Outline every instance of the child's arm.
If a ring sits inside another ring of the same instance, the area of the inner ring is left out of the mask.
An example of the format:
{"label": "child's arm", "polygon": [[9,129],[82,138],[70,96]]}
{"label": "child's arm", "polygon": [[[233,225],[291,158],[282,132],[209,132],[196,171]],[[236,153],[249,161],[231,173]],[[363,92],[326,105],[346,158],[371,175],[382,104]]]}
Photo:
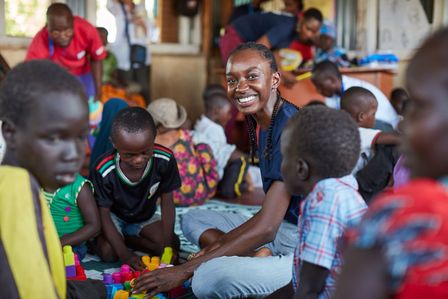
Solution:
{"label": "child's arm", "polygon": [[89,184],[85,183],[78,195],[77,202],[79,208],[83,217],[85,223],[83,227],[73,233],[67,234],[61,237],[61,242],[62,246],[67,245],[79,245],[93,237],[94,237],[99,233],[100,229],[100,222],[98,210],[94,199],[92,190]]}
{"label": "child's arm", "polygon": [[329,270],[323,267],[307,262],[303,262],[302,267],[300,273],[300,280],[299,285],[293,299],[311,299],[318,298],[320,293],[323,291],[325,284],[326,279],[329,273]]}
{"label": "child's arm", "polygon": [[163,193],[161,196],[161,208],[162,224],[165,243],[164,246],[168,246],[173,248],[173,252],[175,252],[177,257],[177,254],[174,242],[174,235],[175,213],[175,207],[173,199],[173,192]]}
{"label": "child's arm", "polygon": [[127,249],[127,248],[122,237],[117,230],[112,220],[110,210],[109,208],[99,207],[102,229],[102,230],[106,239],[110,244],[117,255],[122,262],[129,265],[133,268],[138,270],[143,269],[143,267],[139,258]]}
{"label": "child's arm", "polygon": [[375,144],[393,145],[397,145],[401,143],[401,138],[399,134],[395,132],[388,133],[384,132],[380,132],[377,136],[375,140]]}
{"label": "child's arm", "polygon": [[387,262],[379,247],[364,249],[353,247],[349,247],[344,253],[344,266],[338,280],[337,286],[333,299],[354,299],[358,298],[369,299],[383,299],[390,298],[389,289],[389,277],[387,269]]}

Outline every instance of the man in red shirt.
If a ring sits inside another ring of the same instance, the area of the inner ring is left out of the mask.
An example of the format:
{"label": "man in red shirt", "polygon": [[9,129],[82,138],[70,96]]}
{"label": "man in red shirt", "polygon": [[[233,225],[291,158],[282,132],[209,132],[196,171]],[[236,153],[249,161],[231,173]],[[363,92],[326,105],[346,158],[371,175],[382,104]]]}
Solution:
{"label": "man in red shirt", "polygon": [[66,4],[60,3],[52,3],[47,10],[47,25],[39,31],[33,39],[28,49],[26,60],[37,59],[49,59],[65,68],[79,79],[83,85],[89,98],[101,99],[101,93],[102,61],[106,56],[106,52],[104,48],[100,37],[95,27],[82,18],[73,15],[71,10]]}

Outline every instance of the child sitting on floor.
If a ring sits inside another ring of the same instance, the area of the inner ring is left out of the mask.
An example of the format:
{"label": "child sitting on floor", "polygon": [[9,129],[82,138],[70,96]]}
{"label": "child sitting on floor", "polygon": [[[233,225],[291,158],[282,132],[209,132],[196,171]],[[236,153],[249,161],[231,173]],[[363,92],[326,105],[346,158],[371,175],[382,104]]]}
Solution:
{"label": "child sitting on floor", "polygon": [[96,236],[100,229],[100,223],[98,211],[93,195],[93,186],[91,182],[80,175],[76,174],[74,182],[56,189],[44,186],[43,192],[49,208],[59,236],[62,246],[69,245],[73,246],[73,250],[77,255],[81,261],[87,253],[86,241]]}
{"label": "child sitting on floor", "polygon": [[361,152],[357,163],[352,173],[355,174],[360,170],[365,167],[367,163],[371,160],[374,154],[375,145],[381,144],[384,145],[396,145],[400,143],[400,136],[396,133],[386,133],[379,130],[373,129],[375,122],[375,115],[378,107],[378,103],[373,93],[362,87],[351,87],[344,92],[341,98],[341,109],[349,113],[358,125],[361,139]]}
{"label": "child sitting on floor", "polygon": [[[99,206],[103,234],[98,237],[97,244],[97,252],[104,261],[114,261],[118,258],[135,269],[143,269],[140,258],[128,249],[126,245],[138,250],[150,253],[152,255],[161,255],[164,247],[172,247],[175,258],[179,248],[178,239],[174,232],[175,210],[173,200],[173,191],[182,186],[175,158],[169,149],[154,143],[156,128],[152,117],[145,109],[138,107],[130,107],[119,111],[113,121],[110,135],[114,148],[106,153],[98,159],[90,173],[95,190],[95,197]],[[160,197],[161,215],[156,214],[156,202]]]}
{"label": "child sitting on floor", "polygon": [[74,182],[84,157],[84,146],[89,129],[87,98],[80,82],[61,67],[47,60],[35,60],[20,64],[11,71],[2,83],[0,90],[0,118],[3,123],[2,130],[7,146],[5,158],[0,169],[0,298],[105,298],[106,292],[104,285],[100,282],[96,284],[92,281],[66,281],[62,249],[52,218],[40,190],[41,185],[53,190]]}
{"label": "child sitting on floor", "polygon": [[[358,186],[355,178],[350,174],[358,158],[360,145],[360,141],[356,125],[345,112],[319,106],[304,108],[291,118],[282,134],[281,141],[281,151],[283,156],[282,167],[282,173],[288,192],[306,196],[301,205],[299,220],[298,224],[299,236],[298,244],[295,251],[292,283],[296,293],[294,298],[330,298],[334,292],[336,280],[341,268],[343,261],[341,257],[342,249],[340,244],[346,229],[358,224],[367,209],[365,202],[357,191]],[[290,285],[274,293],[270,298],[292,298]]]}
{"label": "child sitting on floor", "polygon": [[226,95],[218,93],[214,93],[204,98],[205,112],[196,123],[193,133],[193,142],[197,144],[200,143],[205,143],[209,145],[213,152],[214,157],[217,163],[217,169],[219,177],[219,181],[217,191],[217,195],[226,198],[235,198],[249,191],[249,185],[247,179],[249,164],[245,156],[237,150],[235,145],[228,144],[227,139],[225,135],[224,128],[231,117],[231,110],[232,106]]}

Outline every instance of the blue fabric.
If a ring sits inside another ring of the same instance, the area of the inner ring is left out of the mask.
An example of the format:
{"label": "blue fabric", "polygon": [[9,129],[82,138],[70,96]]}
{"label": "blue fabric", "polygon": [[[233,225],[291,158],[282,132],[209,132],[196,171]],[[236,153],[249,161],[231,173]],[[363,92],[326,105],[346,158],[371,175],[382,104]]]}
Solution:
{"label": "blue fabric", "polygon": [[250,15],[254,13],[257,13],[263,11],[259,8],[255,7],[250,3],[249,4],[241,5],[237,7],[234,8],[232,14],[230,18],[229,23],[231,23],[237,19],[243,16]]}
{"label": "blue fabric", "polygon": [[97,159],[103,154],[113,148],[113,146],[110,140],[110,134],[112,122],[117,113],[121,110],[129,106],[125,101],[117,98],[118,99],[110,99],[104,104],[101,121],[99,125],[99,132],[96,138],[95,144],[92,150],[91,154],[90,167],[92,167]]}
{"label": "blue fabric", "polygon": [[77,254],[79,261],[83,261],[81,260],[86,256],[88,249],[86,244],[84,243],[82,244],[77,246],[73,246],[72,249],[75,254]]}
{"label": "blue fabric", "polygon": [[273,49],[284,48],[289,46],[295,35],[295,30],[297,19],[291,16],[272,13],[256,13],[240,17],[231,24],[245,42],[252,41],[256,41],[266,34]]}
{"label": "blue fabric", "polygon": [[[259,134],[258,151],[258,155],[260,162],[260,170],[262,175],[263,187],[264,192],[267,193],[271,185],[275,181],[283,181],[281,173],[281,169],[282,156],[280,148],[280,142],[281,134],[288,120],[298,111],[296,107],[287,102],[283,102],[275,118],[272,135],[272,146],[271,159],[269,160],[263,156],[264,150],[266,146],[268,135],[268,130],[260,130]],[[289,207],[284,219],[290,223],[297,224],[297,222],[299,211],[299,204],[301,197],[293,196],[291,199]]]}
{"label": "blue fabric", "polygon": [[76,76],[80,81],[84,88],[87,96],[88,98],[92,98],[95,97],[96,93],[96,91],[94,79],[91,72],[85,74]]}
{"label": "blue fabric", "polygon": [[315,64],[322,62],[326,60],[330,60],[336,64],[340,67],[348,67],[350,66],[350,62],[345,59],[347,59],[346,52],[344,49],[336,46],[326,52],[319,48],[316,50],[316,54],[314,60]]}

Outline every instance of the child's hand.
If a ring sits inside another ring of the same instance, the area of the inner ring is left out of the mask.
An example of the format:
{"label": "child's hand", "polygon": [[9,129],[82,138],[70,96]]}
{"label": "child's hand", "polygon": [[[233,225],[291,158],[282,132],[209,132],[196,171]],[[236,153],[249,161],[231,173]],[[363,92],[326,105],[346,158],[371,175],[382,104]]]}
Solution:
{"label": "child's hand", "polygon": [[132,268],[137,271],[142,271],[146,268],[145,267],[141,261],[141,257],[138,256],[134,254],[133,254],[128,257],[122,260],[124,264],[126,264],[130,266]]}

